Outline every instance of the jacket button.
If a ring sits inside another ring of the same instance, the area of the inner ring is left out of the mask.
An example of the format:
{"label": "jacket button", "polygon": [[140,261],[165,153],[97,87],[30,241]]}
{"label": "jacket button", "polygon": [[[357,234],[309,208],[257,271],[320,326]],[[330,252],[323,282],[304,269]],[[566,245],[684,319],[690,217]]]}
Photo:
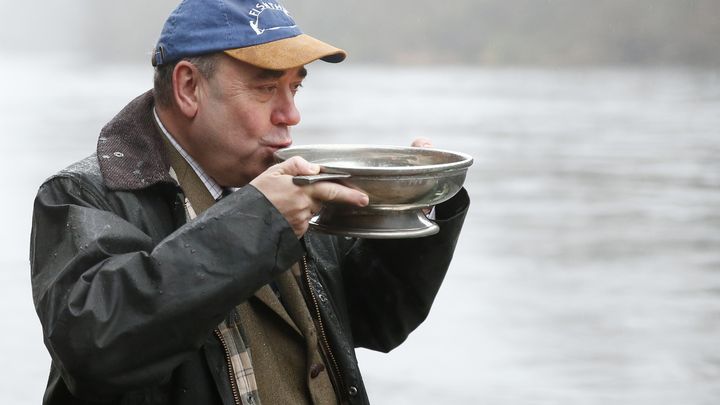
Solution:
{"label": "jacket button", "polygon": [[323,371],[325,370],[325,366],[321,363],[316,363],[311,366],[310,371],[310,377],[314,379],[315,378]]}
{"label": "jacket button", "polygon": [[358,394],[358,390],[357,387],[353,386],[350,386],[348,390],[348,394],[353,397],[357,395]]}

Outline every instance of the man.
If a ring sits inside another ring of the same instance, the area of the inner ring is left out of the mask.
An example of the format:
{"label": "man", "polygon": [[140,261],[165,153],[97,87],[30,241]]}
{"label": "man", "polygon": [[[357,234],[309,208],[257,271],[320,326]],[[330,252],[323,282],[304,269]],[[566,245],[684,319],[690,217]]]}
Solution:
{"label": "man", "polygon": [[469,202],[465,191],[435,208],[441,231],[432,237],[404,240],[357,240],[308,231],[308,221],[325,201],[365,206],[369,201],[363,193],[328,181],[300,187],[292,184],[292,175],[318,174],[318,166],[298,158],[274,165],[273,152],[291,144],[289,128],[301,120],[292,98],[306,76],[305,64],[318,59],[340,63],[345,52],[301,33],[285,9],[275,2],[184,0],[168,18],[153,56],[156,73],[154,90],[136,98],[102,129],[95,154],[50,177],[40,188],[35,202],[31,247],[33,296],[52,363],[44,404],[323,404],[368,402],[354,351],[356,346],[389,352],[425,319],[447,269]]}

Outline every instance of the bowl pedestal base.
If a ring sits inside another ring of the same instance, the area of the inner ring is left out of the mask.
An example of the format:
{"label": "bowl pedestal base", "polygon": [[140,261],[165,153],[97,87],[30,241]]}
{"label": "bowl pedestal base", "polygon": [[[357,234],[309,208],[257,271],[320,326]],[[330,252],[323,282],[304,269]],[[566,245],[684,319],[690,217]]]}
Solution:
{"label": "bowl pedestal base", "polygon": [[439,231],[439,226],[427,218],[422,208],[399,209],[388,209],[368,207],[360,208],[354,208],[346,206],[338,206],[327,204],[310,222],[310,227],[321,232],[345,236],[372,239],[384,239],[415,238],[433,235]]}

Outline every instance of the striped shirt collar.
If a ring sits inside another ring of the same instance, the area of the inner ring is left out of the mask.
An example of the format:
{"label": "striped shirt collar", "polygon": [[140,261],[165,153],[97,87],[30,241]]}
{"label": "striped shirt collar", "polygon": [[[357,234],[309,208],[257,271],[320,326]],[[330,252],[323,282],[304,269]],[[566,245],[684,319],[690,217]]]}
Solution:
{"label": "striped shirt collar", "polygon": [[206,187],[214,199],[217,200],[222,197],[223,189],[215,180],[208,176],[196,161],[185,151],[164,126],[158,116],[154,107],[153,110],[153,115],[160,129],[173,146],[190,165]]}

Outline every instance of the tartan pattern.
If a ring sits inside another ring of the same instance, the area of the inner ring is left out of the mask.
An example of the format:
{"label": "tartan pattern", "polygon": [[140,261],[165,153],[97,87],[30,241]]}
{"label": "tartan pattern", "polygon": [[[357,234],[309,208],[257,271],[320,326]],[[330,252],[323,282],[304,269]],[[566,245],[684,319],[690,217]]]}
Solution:
{"label": "tartan pattern", "polygon": [[[236,391],[232,395],[239,394],[240,405],[262,405],[257,390],[257,385],[249,347],[245,343],[237,309],[234,309],[229,317],[218,325],[217,329],[221,337],[221,342],[226,349],[230,367],[229,374]],[[188,222],[194,219],[197,215],[189,199],[185,197],[186,218]],[[157,121],[171,142],[181,154],[185,155],[183,150],[165,130],[156,115]],[[214,198],[215,194],[201,172],[193,165],[196,172]],[[169,174],[174,180],[179,181],[174,169],[170,167]],[[218,186],[217,195],[222,196],[226,193]],[[192,164],[192,160],[187,156],[188,162]],[[217,186],[216,182],[209,180]]]}
{"label": "tartan pattern", "polygon": [[229,353],[229,359],[232,365],[231,373],[235,380],[237,391],[242,405],[260,405],[261,403],[258,394],[256,381],[249,348],[245,344],[241,331],[241,327],[238,321],[237,311],[233,311],[233,315],[219,325],[218,330]]}
{"label": "tartan pattern", "polygon": [[[241,405],[262,405],[257,390],[257,385],[249,347],[245,343],[239,318],[238,312],[235,308],[230,316],[218,325],[217,329],[221,336],[221,340],[227,351],[231,367],[230,373],[229,377],[234,379],[234,384],[239,395]],[[189,200],[185,199],[187,217],[188,221],[195,218],[196,214]],[[171,169],[171,176],[175,178],[174,170]]]}

